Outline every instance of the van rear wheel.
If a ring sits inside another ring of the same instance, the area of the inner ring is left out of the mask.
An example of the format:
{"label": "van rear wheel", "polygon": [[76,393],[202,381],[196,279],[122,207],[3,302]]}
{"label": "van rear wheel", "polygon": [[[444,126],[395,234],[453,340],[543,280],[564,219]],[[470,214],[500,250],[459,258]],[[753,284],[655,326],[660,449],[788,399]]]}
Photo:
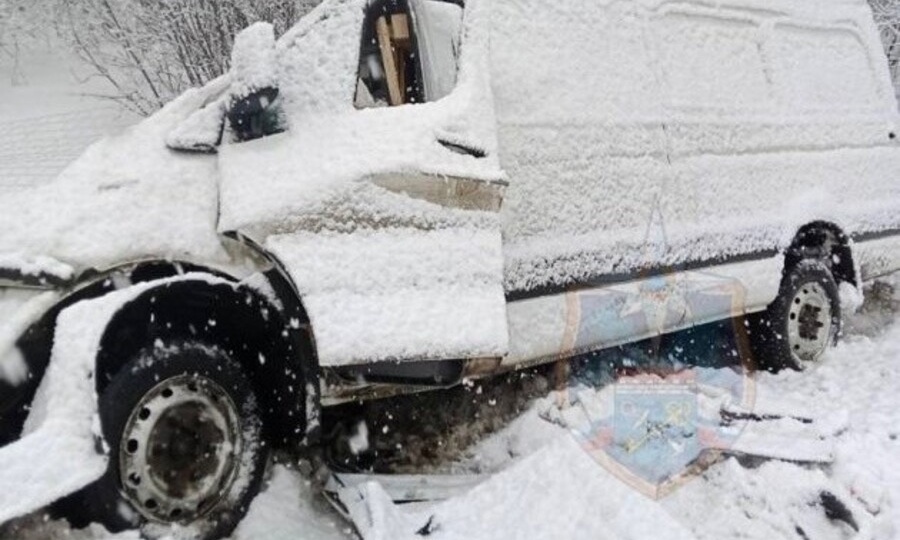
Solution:
{"label": "van rear wheel", "polygon": [[757,360],[761,367],[771,371],[777,371],[784,368],[802,370],[816,363],[830,346],[836,343],[840,331],[841,321],[840,298],[836,282],[829,268],[820,260],[804,260],[796,265],[785,275],[777,298],[763,313],[754,317],[752,334]]}

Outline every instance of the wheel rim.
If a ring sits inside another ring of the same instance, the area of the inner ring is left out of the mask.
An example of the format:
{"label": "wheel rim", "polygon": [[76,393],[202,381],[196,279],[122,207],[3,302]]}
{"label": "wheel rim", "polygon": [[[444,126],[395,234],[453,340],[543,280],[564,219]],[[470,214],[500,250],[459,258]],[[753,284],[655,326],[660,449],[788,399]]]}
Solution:
{"label": "wheel rim", "polygon": [[119,472],[124,495],[143,516],[154,521],[188,523],[209,512],[226,494],[235,480],[238,456],[243,442],[240,434],[238,409],[223,388],[210,379],[199,375],[184,375],[165,380],[146,393],[134,408],[125,426],[119,448]]}
{"label": "wheel rim", "polygon": [[791,352],[799,361],[808,363],[817,361],[824,352],[830,343],[832,322],[831,317],[831,301],[823,286],[814,282],[801,285],[791,302],[788,317],[788,335]]}

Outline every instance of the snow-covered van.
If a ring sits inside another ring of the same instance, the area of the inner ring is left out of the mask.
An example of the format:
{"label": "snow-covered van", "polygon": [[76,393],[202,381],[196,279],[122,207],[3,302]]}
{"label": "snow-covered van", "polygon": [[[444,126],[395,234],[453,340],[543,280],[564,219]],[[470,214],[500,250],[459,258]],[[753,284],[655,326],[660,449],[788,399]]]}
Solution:
{"label": "snow-covered van", "polygon": [[327,0],[276,41],[268,24],[255,24],[236,37],[230,73],[180,97],[126,133],[96,144],[49,185],[4,195],[0,203],[0,448],[0,523],[51,503],[74,521],[100,520],[113,530],[138,526],[150,537],[170,532],[215,538],[231,531],[258,490],[269,450],[317,443],[320,407],[459,383],[719,320],[747,316],[758,361],[768,368],[801,368],[817,361],[839,332],[841,303],[856,298],[864,281],[900,268],[900,120],[873,17],[864,0]]}

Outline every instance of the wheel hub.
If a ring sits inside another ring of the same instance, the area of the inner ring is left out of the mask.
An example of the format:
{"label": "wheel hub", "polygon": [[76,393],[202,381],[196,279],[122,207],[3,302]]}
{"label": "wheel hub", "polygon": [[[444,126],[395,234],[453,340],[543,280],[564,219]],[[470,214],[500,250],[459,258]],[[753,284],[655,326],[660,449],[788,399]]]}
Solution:
{"label": "wheel hub", "polygon": [[806,362],[816,361],[825,351],[831,339],[831,302],[824,288],[819,283],[806,283],[799,288],[791,302],[788,320],[788,336],[792,354],[800,360]]}
{"label": "wheel hub", "polygon": [[125,426],[119,448],[119,469],[124,495],[141,514],[150,519],[163,522],[190,522],[208,512],[227,493],[235,478],[236,468],[235,456],[240,454],[241,441],[237,407],[224,390],[212,380],[199,375],[184,375],[165,380],[146,393],[136,405]]}

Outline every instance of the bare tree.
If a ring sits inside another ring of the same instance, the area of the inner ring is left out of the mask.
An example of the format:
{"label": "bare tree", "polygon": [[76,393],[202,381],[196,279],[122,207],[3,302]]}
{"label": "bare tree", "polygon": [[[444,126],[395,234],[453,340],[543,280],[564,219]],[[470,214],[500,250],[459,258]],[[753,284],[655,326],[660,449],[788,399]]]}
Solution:
{"label": "bare tree", "polygon": [[252,22],[263,20],[272,22],[280,34],[316,4],[318,0],[57,0],[56,11],[57,31],[68,41],[75,52],[87,65],[91,73],[108,81],[112,91],[97,97],[111,99],[142,115],[148,115],[189,87],[200,85],[226,72],[234,35]]}
{"label": "bare tree", "polygon": [[8,73],[13,86],[26,84],[28,77],[26,68],[27,61],[26,57],[30,50],[43,48],[45,35],[39,8],[35,3],[24,0],[2,0],[0,4],[0,67],[5,67],[4,71]]}
{"label": "bare tree", "polygon": [[891,77],[898,99],[900,99],[900,0],[868,0],[878,27],[887,58]]}

